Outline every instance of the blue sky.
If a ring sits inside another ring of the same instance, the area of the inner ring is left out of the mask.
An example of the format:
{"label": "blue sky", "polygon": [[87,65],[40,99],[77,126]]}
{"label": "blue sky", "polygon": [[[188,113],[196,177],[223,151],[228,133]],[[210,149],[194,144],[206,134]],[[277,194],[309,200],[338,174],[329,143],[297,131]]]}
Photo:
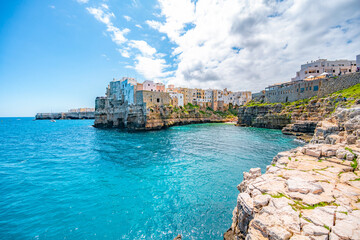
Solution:
{"label": "blue sky", "polygon": [[104,95],[106,85],[114,78],[125,76],[136,77],[140,82],[147,79],[186,87],[217,88],[229,88],[233,90],[246,90],[257,91],[274,82],[288,81],[299,68],[301,64],[319,57],[331,59],[354,59],[360,52],[360,0],[328,1],[293,0],[289,1],[231,0],[200,0],[196,1],[184,0],[128,0],[47,0],[0,0],[0,117],[11,116],[33,116],[38,112],[56,112],[78,107],[92,107],[96,96]]}

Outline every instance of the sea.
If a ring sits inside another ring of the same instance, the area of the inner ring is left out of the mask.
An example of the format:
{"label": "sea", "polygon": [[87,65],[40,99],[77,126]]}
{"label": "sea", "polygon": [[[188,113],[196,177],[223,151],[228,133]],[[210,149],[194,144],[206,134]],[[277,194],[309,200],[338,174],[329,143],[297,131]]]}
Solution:
{"label": "sea", "polygon": [[112,129],[98,129],[93,127],[93,120],[58,120],[54,122],[47,120],[33,121],[33,118],[0,118],[0,239],[167,239],[171,240],[179,234],[185,239],[221,239],[232,223],[232,214],[239,192],[236,187],[242,181],[243,173],[251,168],[260,167],[263,173],[278,152],[288,150],[303,145],[292,137],[284,135],[278,130],[237,127],[233,124],[198,124],[172,127],[158,131],[134,132]]}

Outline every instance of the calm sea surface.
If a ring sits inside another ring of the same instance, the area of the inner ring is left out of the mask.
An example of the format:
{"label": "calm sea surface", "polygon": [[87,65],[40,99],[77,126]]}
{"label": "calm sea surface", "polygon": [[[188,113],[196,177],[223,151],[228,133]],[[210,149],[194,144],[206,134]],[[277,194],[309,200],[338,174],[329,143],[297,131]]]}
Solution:
{"label": "calm sea surface", "polygon": [[232,210],[235,206],[238,193],[236,186],[242,181],[242,172],[254,167],[261,167],[263,171],[277,152],[290,149],[299,145],[293,138],[283,135],[277,130],[242,128],[227,124],[207,124],[173,127],[166,130],[135,133],[112,130],[101,130],[91,127],[93,120],[65,120],[54,123],[46,120],[33,122],[31,118],[0,118],[0,239],[172,239],[178,234],[182,234],[184,239],[222,239],[222,235],[231,225]]}

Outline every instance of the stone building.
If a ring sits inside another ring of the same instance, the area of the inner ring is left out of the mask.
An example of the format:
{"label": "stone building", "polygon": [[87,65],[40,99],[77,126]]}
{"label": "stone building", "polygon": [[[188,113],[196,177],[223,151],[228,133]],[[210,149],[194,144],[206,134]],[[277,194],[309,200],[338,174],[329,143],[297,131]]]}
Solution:
{"label": "stone building", "polygon": [[165,85],[162,83],[155,83],[155,87],[157,92],[165,92]]}
{"label": "stone building", "polygon": [[169,105],[171,103],[171,99],[169,93],[163,92],[158,92],[142,90],[136,92],[136,104],[141,105],[146,104],[146,107],[159,106],[165,105]]}
{"label": "stone building", "polygon": [[301,68],[299,72],[297,72],[295,77],[290,80],[295,81],[303,80],[309,77],[310,76],[316,77],[324,73],[326,73],[336,75],[347,74],[351,73],[356,72],[357,68],[356,65],[357,65],[355,60],[338,60],[330,61],[326,59],[318,59],[318,60],[308,63],[301,65]]}
{"label": "stone building", "polygon": [[360,83],[360,73],[352,73],[335,77],[301,81],[280,83],[281,84],[275,84],[270,86],[265,89],[265,101],[270,103],[283,102],[290,102],[312,97],[317,96],[321,97],[334,92],[344,89],[348,88],[356,84]]}

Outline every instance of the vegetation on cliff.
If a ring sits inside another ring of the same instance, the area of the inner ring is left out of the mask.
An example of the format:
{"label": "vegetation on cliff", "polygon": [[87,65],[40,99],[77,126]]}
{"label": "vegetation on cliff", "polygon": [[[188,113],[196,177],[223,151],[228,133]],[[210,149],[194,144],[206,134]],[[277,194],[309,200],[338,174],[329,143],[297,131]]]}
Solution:
{"label": "vegetation on cliff", "polygon": [[349,88],[335,92],[324,97],[318,98],[317,96],[292,102],[282,103],[268,103],[261,101],[251,101],[244,107],[265,106],[273,106],[280,105],[290,110],[295,107],[297,109],[302,107],[305,108],[309,103],[318,102],[326,102],[337,106],[337,105],[349,108],[355,104],[358,104],[360,99],[360,83]]}
{"label": "vegetation on cliff", "polygon": [[311,98],[299,100],[298,101],[283,103],[274,103],[258,102],[252,101],[247,104],[242,108],[267,108],[269,114],[280,116],[286,116],[293,120],[302,120],[319,121],[326,117],[330,116],[334,112],[337,107],[349,108],[356,104],[360,104],[360,83],[349,88],[339,91],[335,92],[324,97],[320,98],[316,96]]}

